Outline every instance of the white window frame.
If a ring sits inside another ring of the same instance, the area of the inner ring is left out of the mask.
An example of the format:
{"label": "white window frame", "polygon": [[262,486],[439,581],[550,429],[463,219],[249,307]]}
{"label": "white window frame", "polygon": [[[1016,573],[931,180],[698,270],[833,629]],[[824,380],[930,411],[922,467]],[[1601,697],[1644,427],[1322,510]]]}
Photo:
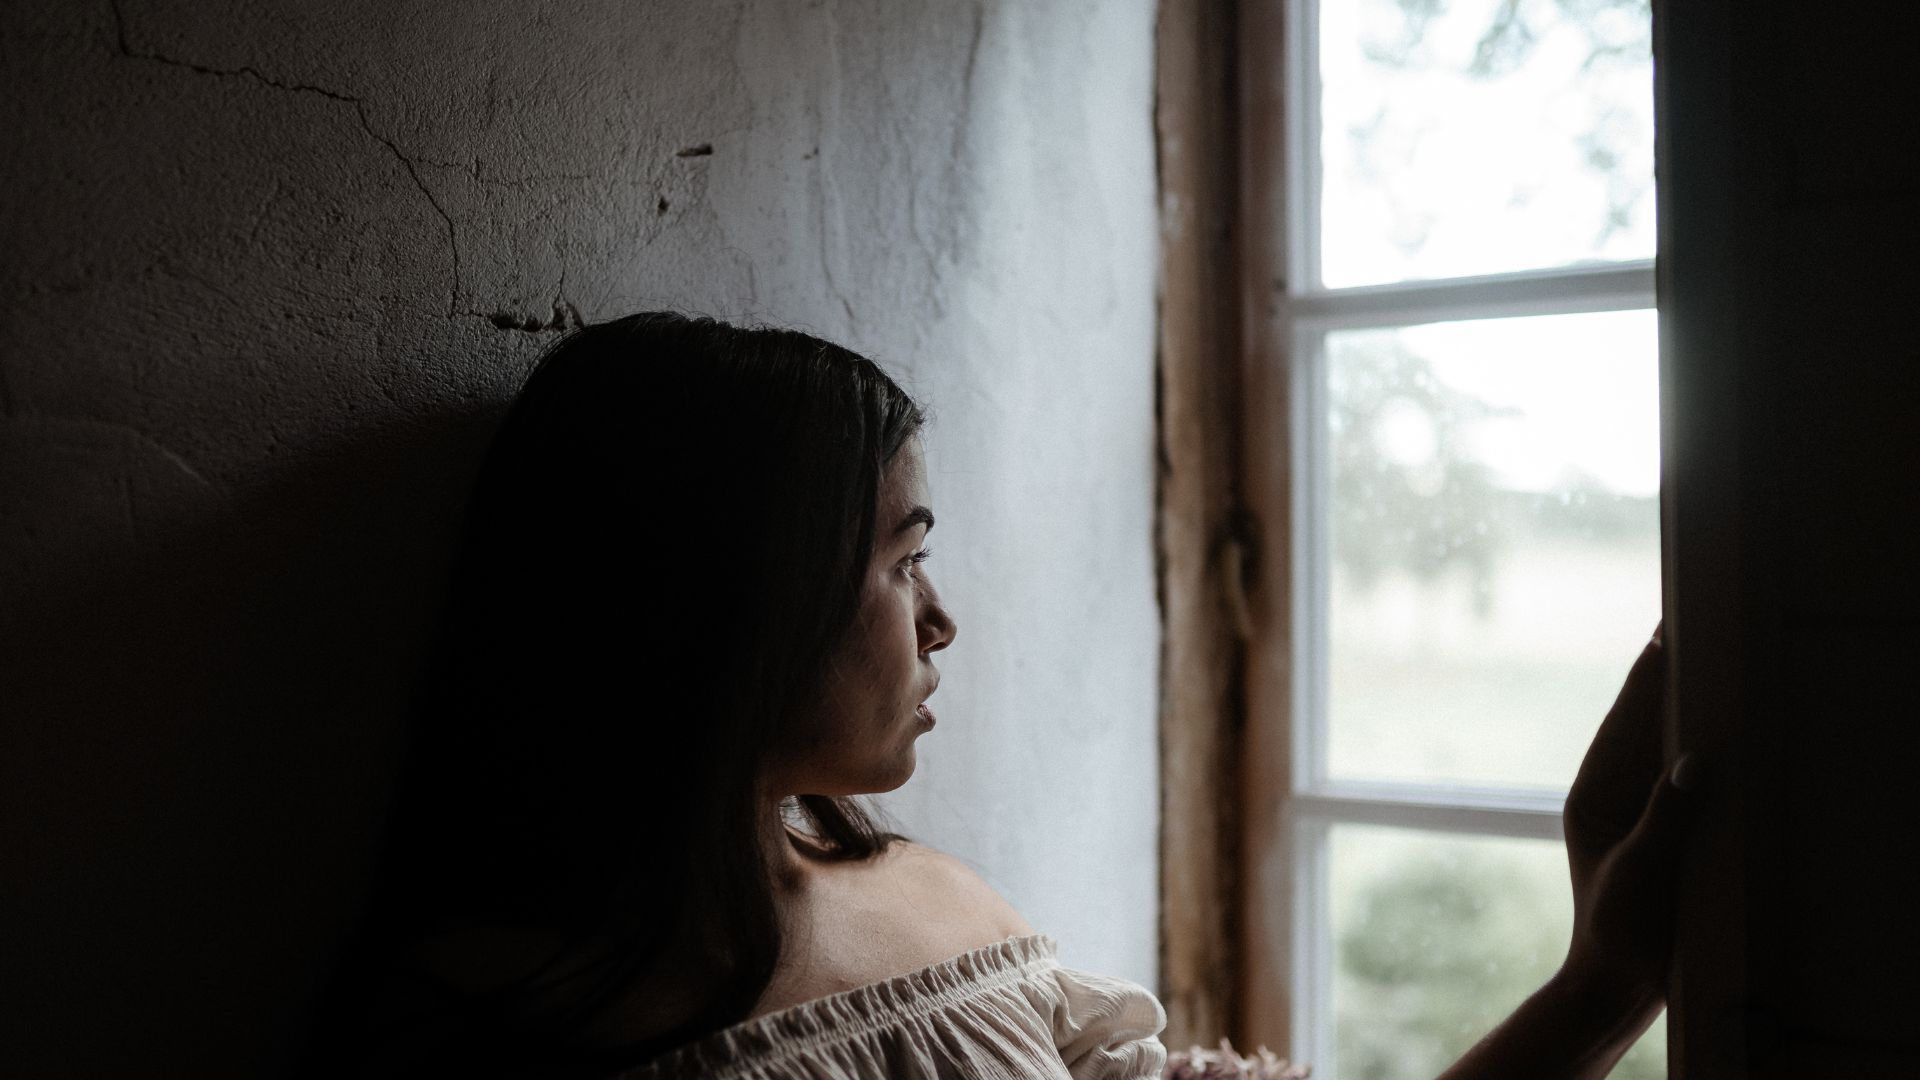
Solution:
{"label": "white window frame", "polygon": [[1339,781],[1327,776],[1328,593],[1330,578],[1325,341],[1332,331],[1507,317],[1655,309],[1654,262],[1645,260],[1335,289],[1320,285],[1320,218],[1318,22],[1320,0],[1277,0],[1284,5],[1285,289],[1274,311],[1274,340],[1287,343],[1292,537],[1291,658],[1290,746],[1293,776],[1281,834],[1288,842],[1290,933],[1291,1054],[1297,1060],[1332,1065],[1334,1048],[1332,939],[1329,905],[1329,835],[1335,824],[1381,825],[1470,836],[1514,837],[1562,842],[1563,789]]}

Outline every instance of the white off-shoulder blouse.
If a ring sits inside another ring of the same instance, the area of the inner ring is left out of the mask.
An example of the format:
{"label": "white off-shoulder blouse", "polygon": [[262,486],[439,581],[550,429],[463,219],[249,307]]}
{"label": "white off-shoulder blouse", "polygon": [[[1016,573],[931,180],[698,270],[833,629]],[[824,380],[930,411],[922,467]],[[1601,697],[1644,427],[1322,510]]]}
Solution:
{"label": "white off-shoulder blouse", "polygon": [[1167,1021],[1164,1009],[1149,991],[1130,981],[1063,968],[1056,960],[1056,942],[1039,933],[984,946],[923,969],[803,1003],[733,1025],[622,1075],[621,1080],[653,1080],[670,1077],[709,1077],[724,1080],[922,1078],[985,1080],[1040,1078],[1158,1080],[1167,1056],[1157,1036]]}

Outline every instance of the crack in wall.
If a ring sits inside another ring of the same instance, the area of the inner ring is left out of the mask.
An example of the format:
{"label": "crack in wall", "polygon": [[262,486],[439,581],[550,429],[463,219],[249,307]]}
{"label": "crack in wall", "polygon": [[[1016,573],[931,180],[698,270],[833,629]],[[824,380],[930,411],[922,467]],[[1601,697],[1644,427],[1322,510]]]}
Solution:
{"label": "crack in wall", "polygon": [[457,232],[451,216],[421,176],[413,160],[392,140],[374,129],[364,99],[311,84],[286,82],[272,77],[249,65],[232,68],[218,68],[152,52],[135,50],[130,41],[122,0],[108,0],[115,26],[115,40],[119,54],[126,58],[150,62],[222,78],[244,78],[285,92],[311,94],[353,106],[360,125],[367,135],[385,147],[399,163],[445,226],[449,244],[452,272],[447,311],[449,317],[458,315],[461,286],[461,258]]}
{"label": "crack in wall", "polygon": [[563,266],[550,303],[551,315],[547,317],[504,307],[491,312],[468,309],[464,315],[487,319],[497,330],[530,333],[565,332],[585,326],[585,320],[576,305],[566,297],[567,269]]}
{"label": "crack in wall", "polygon": [[949,159],[956,165],[960,162],[968,126],[973,116],[975,90],[978,83],[981,45],[985,34],[987,16],[983,5],[974,5],[965,59],[962,69],[961,91],[955,114],[961,119],[955,126],[949,145]]}
{"label": "crack in wall", "polygon": [[456,314],[458,310],[462,276],[461,257],[456,228],[450,215],[420,175],[414,162],[391,140],[375,131],[367,114],[364,102],[354,99],[355,109],[361,125],[368,135],[387,147],[412,179],[429,204],[445,224],[449,245],[452,271],[448,303],[448,316]]}
{"label": "crack in wall", "polygon": [[216,68],[155,53],[135,51],[131,46],[121,0],[108,0],[114,17],[118,51],[127,58],[150,61],[194,71],[198,73],[224,77],[248,77],[271,87],[291,92],[312,93],[337,101],[358,104],[360,99],[310,84],[289,83],[274,79],[255,68],[247,66],[231,69]]}
{"label": "crack in wall", "polygon": [[[823,284],[840,306],[847,319],[847,329],[850,333],[857,321],[849,298],[835,278],[829,231],[829,201],[838,207],[840,203],[834,169],[828,167],[824,156],[816,153],[814,173],[819,187],[814,200],[817,227],[819,231],[819,256]],[[823,10],[826,27],[827,54],[825,68],[830,74],[828,93],[816,119],[815,136],[819,141],[830,123],[836,131],[840,125],[841,66],[840,29],[837,8],[830,1]],[[837,212],[831,218],[831,223],[840,224]]]}
{"label": "crack in wall", "polygon": [[[186,457],[143,429],[131,423],[94,416],[30,412],[14,417],[25,423],[43,425],[53,431],[51,446],[60,444],[59,429],[94,429],[128,437],[141,446],[151,450],[180,473],[201,487],[219,491],[222,487],[196,468]],[[68,445],[81,445],[70,440]]]}
{"label": "crack in wall", "polygon": [[588,181],[601,179],[600,174],[559,172],[529,173],[516,176],[494,177],[483,175],[483,161],[478,157],[465,161],[440,160],[415,154],[414,159],[417,163],[460,172],[468,176],[478,185],[498,189],[523,190],[537,184],[561,181]]}
{"label": "crack in wall", "polygon": [[547,318],[514,311],[502,310],[489,313],[470,309],[465,314],[486,319],[498,330],[531,333],[542,333],[573,330],[584,325],[584,319],[573,303],[557,296],[552,305],[552,315]]}

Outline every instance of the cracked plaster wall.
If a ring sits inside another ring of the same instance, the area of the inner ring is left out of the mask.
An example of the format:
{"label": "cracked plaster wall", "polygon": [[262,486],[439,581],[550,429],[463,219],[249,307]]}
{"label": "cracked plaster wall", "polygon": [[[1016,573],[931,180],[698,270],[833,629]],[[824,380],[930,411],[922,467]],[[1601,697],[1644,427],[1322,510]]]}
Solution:
{"label": "cracked plaster wall", "polygon": [[297,3],[28,0],[0,24],[0,655],[4,844],[7,1055],[40,1075],[95,1075],[114,1067],[259,1075],[298,1034],[303,1000],[356,892],[431,594],[476,453],[504,397],[554,330],[652,305],[806,327],[874,355],[935,407],[928,453],[940,521],[936,567],[961,626],[916,780],[887,800],[907,830],[968,858],[1077,964],[1152,982],[1155,972],[1156,654],[1151,548],[1154,234],[1150,80],[1153,5],[1148,0],[1016,2]]}

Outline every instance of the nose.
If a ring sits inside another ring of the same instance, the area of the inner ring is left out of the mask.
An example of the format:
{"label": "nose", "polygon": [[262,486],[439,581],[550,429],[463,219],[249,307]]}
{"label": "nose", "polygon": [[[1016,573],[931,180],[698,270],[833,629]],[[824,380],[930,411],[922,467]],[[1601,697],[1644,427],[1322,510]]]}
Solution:
{"label": "nose", "polygon": [[957,627],[949,612],[944,608],[931,581],[923,578],[921,582],[921,601],[917,625],[919,649],[922,654],[936,652],[945,648],[951,643],[957,632]]}

